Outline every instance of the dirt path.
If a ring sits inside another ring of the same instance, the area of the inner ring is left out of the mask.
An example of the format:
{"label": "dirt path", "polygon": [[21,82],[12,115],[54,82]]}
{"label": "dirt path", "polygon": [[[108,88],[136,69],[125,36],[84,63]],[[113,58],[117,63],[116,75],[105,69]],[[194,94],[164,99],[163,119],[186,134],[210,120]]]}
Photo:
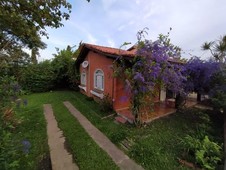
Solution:
{"label": "dirt path", "polygon": [[86,131],[92,138],[102,149],[108,153],[108,154],[112,159],[119,167],[120,169],[127,170],[143,170],[143,168],[132,160],[112,143],[108,138],[93,125],[89,122],[87,118],[80,113],[70,102],[66,101],[64,104],[66,106],[73,116],[77,117],[76,118],[80,123]]}
{"label": "dirt path", "polygon": [[50,150],[50,154],[52,166],[52,170],[77,170],[79,169],[77,165],[73,162],[72,156],[66,149],[64,144],[65,142],[65,138],[63,135],[62,131],[58,128],[57,123],[54,116],[52,108],[53,107],[49,104],[45,104],[44,107],[44,112],[45,118],[47,122],[47,129],[48,139],[48,143]]}

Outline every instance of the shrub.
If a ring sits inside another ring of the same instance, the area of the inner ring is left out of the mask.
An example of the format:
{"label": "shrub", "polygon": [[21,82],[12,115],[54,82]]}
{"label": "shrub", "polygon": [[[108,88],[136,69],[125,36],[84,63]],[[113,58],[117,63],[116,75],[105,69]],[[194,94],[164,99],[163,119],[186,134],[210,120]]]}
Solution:
{"label": "shrub", "polygon": [[108,93],[106,96],[105,94],[102,100],[101,99],[99,103],[100,105],[100,110],[104,112],[111,112],[113,110],[112,99],[109,95]]}
{"label": "shrub", "polygon": [[4,130],[0,125],[0,135],[1,139],[0,146],[0,167],[3,169],[17,169],[19,166],[19,157],[20,153],[18,149],[18,145],[16,144],[11,132]]}
{"label": "shrub", "polygon": [[14,77],[10,76],[2,76],[4,77],[0,77],[0,105],[3,107],[7,105],[11,102],[11,100],[15,101],[16,100],[18,95],[22,93],[20,86],[17,81],[16,81]]}
{"label": "shrub", "polygon": [[214,142],[209,140],[208,136],[205,136],[204,139],[201,140],[188,135],[182,140],[182,143],[188,154],[189,153],[196,158],[195,159],[195,160],[197,164],[206,169],[211,170],[215,169],[217,165],[221,160],[222,156],[222,146],[221,146]]}
{"label": "shrub", "polygon": [[93,101],[94,100],[93,97],[86,97],[85,99],[88,101]]}
{"label": "shrub", "polygon": [[53,69],[49,61],[45,61],[36,65],[30,65],[24,69],[23,74],[22,72],[21,84],[23,88],[24,89],[28,91],[35,92],[43,92],[51,90],[54,86],[54,82],[56,78],[55,73],[54,75]]}
{"label": "shrub", "polygon": [[19,122],[16,118],[15,113],[13,109],[14,104],[19,101],[18,100],[18,96],[21,92],[20,85],[16,82],[14,77],[7,76],[3,76],[1,77],[0,78],[0,141],[1,139],[0,146],[0,165],[1,169],[17,169],[19,166],[19,159],[21,155],[21,151],[20,147],[21,147],[19,140],[13,137],[13,133],[15,129]]}
{"label": "shrub", "polygon": [[77,91],[79,91],[79,87],[78,86],[80,83],[80,75],[78,71],[76,69],[75,62],[71,61],[69,64],[67,73],[69,80],[69,87],[74,90]]}
{"label": "shrub", "polygon": [[119,130],[112,132],[110,135],[110,140],[114,143],[118,143],[125,139],[127,135],[126,136],[126,132],[121,130]]}

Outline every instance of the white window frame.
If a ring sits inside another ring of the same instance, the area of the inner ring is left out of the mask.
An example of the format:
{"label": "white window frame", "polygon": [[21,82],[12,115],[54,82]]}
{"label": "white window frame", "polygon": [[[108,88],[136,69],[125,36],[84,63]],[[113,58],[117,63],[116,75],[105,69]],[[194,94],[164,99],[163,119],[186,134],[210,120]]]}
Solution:
{"label": "white window frame", "polygon": [[86,72],[84,71],[83,70],[80,76],[82,77],[80,77],[81,81],[80,80],[81,85],[86,86]]}
{"label": "white window frame", "polygon": [[[101,69],[97,69],[94,73],[94,88],[99,90],[104,91],[104,73]],[[101,80],[103,81],[101,83],[96,81]]]}

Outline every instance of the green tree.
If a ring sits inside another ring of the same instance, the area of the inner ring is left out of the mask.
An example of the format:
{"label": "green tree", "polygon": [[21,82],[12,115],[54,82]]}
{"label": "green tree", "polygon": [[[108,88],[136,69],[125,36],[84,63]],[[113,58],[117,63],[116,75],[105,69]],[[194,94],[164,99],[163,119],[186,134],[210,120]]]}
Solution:
{"label": "green tree", "polygon": [[211,101],[212,99],[213,107],[216,109],[214,110],[218,110],[222,112],[224,117],[224,169],[226,170],[226,35],[223,35],[219,40],[210,42],[206,42],[202,45],[202,49],[205,50],[209,50],[214,58],[221,63],[221,70],[213,79],[211,84],[212,88],[210,95]]}
{"label": "green tree", "polygon": [[73,47],[67,46],[67,48],[62,50],[60,50],[57,48],[56,47],[57,53],[58,54],[54,54],[54,58],[52,61],[52,66],[53,66],[56,77],[56,83],[55,81],[56,87],[60,88],[64,87],[63,88],[71,86],[71,87],[76,86],[77,74],[75,67],[75,61],[77,57],[78,53],[78,50],[73,51],[74,45]]}
{"label": "green tree", "polygon": [[39,57],[39,52],[38,48],[34,47],[33,49],[32,47],[31,54],[31,61],[33,64],[37,64],[38,63],[37,58],[38,55]]}
{"label": "green tree", "polygon": [[206,42],[201,46],[203,50],[209,50],[214,58],[218,61],[222,62],[226,62],[226,35],[225,35],[221,37],[220,38],[220,39],[216,41]]}
{"label": "green tree", "polygon": [[46,27],[57,28],[63,26],[62,21],[64,19],[69,19],[69,14],[71,11],[71,4],[64,0],[52,1],[35,0],[37,1],[23,0],[1,0],[0,3],[0,54],[7,54],[15,48],[19,48],[26,47],[30,49],[36,48],[36,52],[39,48],[43,49],[47,46],[41,41],[41,36],[49,37],[46,31]]}

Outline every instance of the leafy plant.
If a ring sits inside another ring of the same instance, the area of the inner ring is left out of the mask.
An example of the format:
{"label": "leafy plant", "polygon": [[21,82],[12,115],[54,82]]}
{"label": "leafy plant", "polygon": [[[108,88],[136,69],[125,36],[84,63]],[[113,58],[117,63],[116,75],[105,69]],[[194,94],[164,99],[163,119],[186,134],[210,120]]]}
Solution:
{"label": "leafy plant", "polygon": [[30,65],[24,69],[21,80],[21,84],[24,90],[34,92],[42,92],[51,90],[54,86],[54,82],[56,78],[56,75],[54,74],[53,67],[52,67],[50,62],[49,61],[45,61],[35,65]]}
{"label": "leafy plant", "polygon": [[18,159],[20,154],[18,145],[15,141],[14,143],[13,134],[11,132],[4,130],[0,125],[0,135],[1,139],[0,146],[0,167],[3,169],[17,169],[19,166],[19,159]]}
{"label": "leafy plant", "polygon": [[121,130],[122,131],[117,130],[119,131],[114,131],[111,133],[110,134],[110,140],[114,143],[118,143],[125,139],[127,135],[126,132]]}
{"label": "leafy plant", "polygon": [[21,92],[21,88],[20,86],[13,76],[4,76],[0,77],[0,105],[3,107],[7,105],[11,102],[11,100],[15,101],[16,100],[18,95],[21,94],[22,90]]}
{"label": "leafy plant", "polygon": [[3,169],[17,169],[19,165],[20,145],[18,139],[13,138],[13,133],[16,127],[19,122],[16,118],[15,113],[13,109],[13,105],[18,102],[18,95],[21,94],[21,89],[14,77],[7,76],[4,76],[0,77],[0,130],[0,140],[1,138],[0,147],[0,167]]}
{"label": "leafy plant", "polygon": [[201,140],[196,138],[189,135],[187,135],[182,141],[182,143],[187,152],[188,152],[195,157],[195,159],[196,163],[200,165],[203,168],[210,170],[214,170],[219,162],[221,161],[222,157],[222,146],[221,146],[214,142],[209,140],[208,136],[206,136],[202,139]]}
{"label": "leafy plant", "polygon": [[104,112],[111,112],[113,110],[112,99],[108,93],[106,96],[105,94],[102,100],[101,99],[99,103],[100,105],[100,110]]}

